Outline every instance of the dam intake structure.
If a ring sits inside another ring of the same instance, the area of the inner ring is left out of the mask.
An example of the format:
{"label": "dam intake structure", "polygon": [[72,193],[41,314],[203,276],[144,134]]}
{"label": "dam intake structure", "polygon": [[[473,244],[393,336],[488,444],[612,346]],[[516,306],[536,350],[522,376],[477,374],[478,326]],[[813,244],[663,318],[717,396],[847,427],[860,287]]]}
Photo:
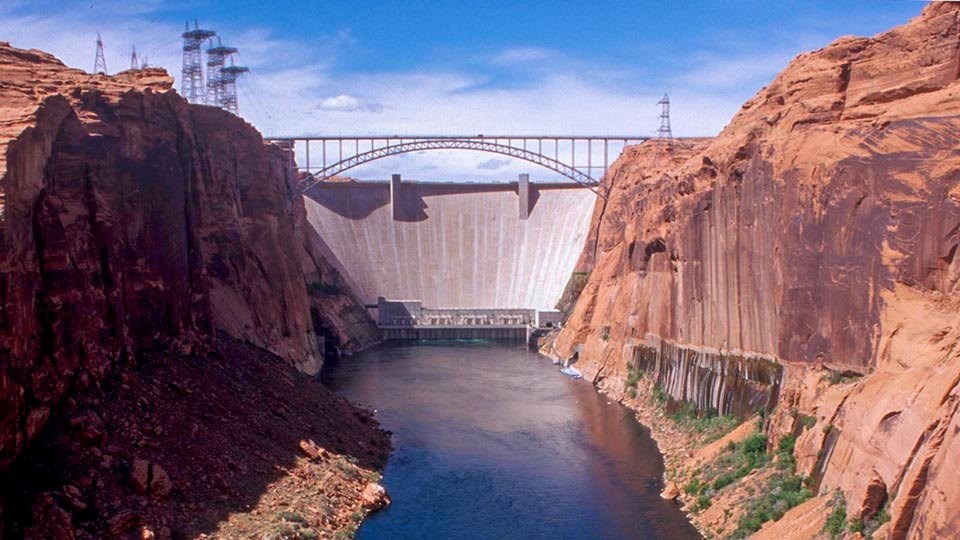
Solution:
{"label": "dam intake structure", "polygon": [[420,301],[393,301],[380,297],[377,304],[378,326],[385,339],[478,339],[523,340],[527,342],[547,329],[556,328],[561,323],[562,315],[558,310],[541,311],[534,309],[495,309],[425,308]]}

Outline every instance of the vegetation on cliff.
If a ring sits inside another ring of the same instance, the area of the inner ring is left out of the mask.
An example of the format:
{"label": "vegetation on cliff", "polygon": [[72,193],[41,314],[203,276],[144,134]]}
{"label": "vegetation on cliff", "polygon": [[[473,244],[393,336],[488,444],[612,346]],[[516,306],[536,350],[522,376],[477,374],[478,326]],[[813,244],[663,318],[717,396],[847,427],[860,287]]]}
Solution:
{"label": "vegetation on cliff", "polygon": [[[838,489],[846,502],[847,520],[866,525],[883,511],[891,518],[877,530],[898,538],[951,537],[960,533],[960,494],[950,473],[958,467],[960,387],[959,262],[960,230],[960,90],[957,49],[960,32],[960,5],[944,2],[930,4],[910,23],[871,38],[842,37],[823,49],[801,55],[745,105],[718,137],[708,141],[678,141],[668,149],[648,143],[627,150],[606,177],[609,196],[595,211],[589,277],[564,329],[551,344],[553,354],[566,358],[580,349],[578,368],[600,385],[621,393],[638,350],[671,342],[676,362],[652,363],[654,379],[664,379],[661,368],[684,365],[679,381],[709,377],[717,384],[676,384],[667,389],[671,397],[701,404],[742,398],[728,381],[752,373],[722,359],[729,354],[769,359],[783,369],[774,382],[776,402],[762,405],[773,410],[763,430],[773,448],[795,436],[796,476],[817,478],[808,488],[815,495],[759,529],[759,538],[804,538],[817,535],[833,509],[829,499]],[[737,517],[716,508],[738,512],[747,504],[744,498],[730,496],[693,519],[704,529]],[[769,478],[757,472],[734,483],[741,489],[766,490]],[[795,478],[785,477],[778,487],[797,485]],[[693,387],[700,393],[690,398],[679,394]],[[835,373],[866,374],[862,377],[833,377]]]}

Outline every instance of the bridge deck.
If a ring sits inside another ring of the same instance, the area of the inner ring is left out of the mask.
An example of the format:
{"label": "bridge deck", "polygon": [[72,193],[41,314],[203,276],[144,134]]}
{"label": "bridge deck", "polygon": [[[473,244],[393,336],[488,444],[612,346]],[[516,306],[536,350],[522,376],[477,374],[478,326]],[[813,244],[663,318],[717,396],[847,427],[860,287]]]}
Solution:
{"label": "bridge deck", "polygon": [[652,137],[642,135],[518,135],[504,134],[484,135],[331,135],[271,137],[265,139],[289,150],[291,166],[308,175],[298,188],[305,192],[313,183],[343,174],[347,171],[373,161],[402,154],[435,150],[460,150],[493,153],[528,162],[585,185],[596,185],[607,171],[611,163],[627,145],[644,142]]}

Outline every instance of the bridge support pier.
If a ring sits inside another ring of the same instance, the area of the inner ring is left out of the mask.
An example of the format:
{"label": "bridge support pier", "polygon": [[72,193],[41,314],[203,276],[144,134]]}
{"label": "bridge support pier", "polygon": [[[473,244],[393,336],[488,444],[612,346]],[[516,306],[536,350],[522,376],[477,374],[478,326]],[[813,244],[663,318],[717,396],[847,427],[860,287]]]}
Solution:
{"label": "bridge support pier", "polygon": [[529,216],[529,174],[523,173],[519,175],[518,187],[519,211],[519,220],[527,220]]}
{"label": "bridge support pier", "polygon": [[401,184],[401,174],[393,174],[391,178],[390,187],[390,201],[392,212],[392,217],[394,221],[398,221],[400,217],[400,202],[399,200]]}

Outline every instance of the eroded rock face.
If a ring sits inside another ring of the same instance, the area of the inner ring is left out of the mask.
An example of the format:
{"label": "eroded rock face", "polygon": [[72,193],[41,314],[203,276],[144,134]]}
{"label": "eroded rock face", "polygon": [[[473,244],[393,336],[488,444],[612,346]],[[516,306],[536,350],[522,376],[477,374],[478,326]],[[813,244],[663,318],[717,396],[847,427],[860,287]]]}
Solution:
{"label": "eroded rock face", "polygon": [[[662,341],[742,355],[772,357],[786,367],[778,411],[768,428],[773,438],[797,432],[797,458],[802,472],[819,477],[821,494],[839,488],[845,495],[850,516],[869,517],[887,503],[892,517],[890,529],[897,537],[950,537],[960,532],[956,514],[960,490],[948,483],[946,470],[957,470],[958,385],[960,370],[955,344],[960,318],[957,289],[960,218],[960,5],[934,2],[909,24],[871,38],[841,38],[823,49],[801,55],[744,106],[714,141],[681,141],[669,159],[655,161],[653,144],[630,148],[612,169],[609,201],[595,212],[596,246],[592,271],[563,331],[552,344],[551,354],[567,358],[582,344],[578,367],[591,377],[623,379],[636,349]],[[862,379],[834,381],[843,370],[869,374]]]}
{"label": "eroded rock face", "polygon": [[369,319],[350,295],[310,294],[308,281],[332,282],[341,279],[315,250],[315,233],[306,222],[301,197],[292,191],[294,177],[280,148],[265,145],[258,132],[240,119],[219,109],[189,105],[171,90],[173,80],[160,69],[133,70],[109,77],[69,69],[45,52],[18,50],[0,42],[0,367],[0,470],[4,469],[45,424],[51,410],[69,390],[99,383],[114,363],[134,361],[142,351],[168,348],[174,352],[200,352],[211,347],[218,331],[274,352],[305,371],[315,372],[323,361],[318,329],[344,348],[358,348],[378,339]]}

